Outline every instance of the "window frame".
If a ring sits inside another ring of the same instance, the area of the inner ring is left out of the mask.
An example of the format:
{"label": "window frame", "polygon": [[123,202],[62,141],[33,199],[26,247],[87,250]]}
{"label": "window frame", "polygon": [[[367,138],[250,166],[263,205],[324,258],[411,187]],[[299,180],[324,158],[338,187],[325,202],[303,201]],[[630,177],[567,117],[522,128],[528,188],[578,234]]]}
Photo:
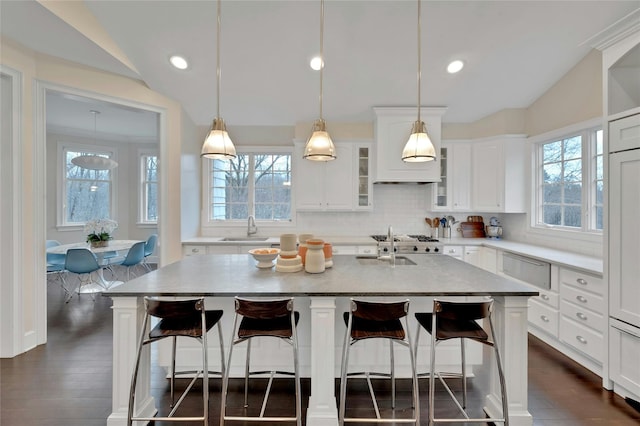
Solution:
{"label": "window frame", "polygon": [[[112,159],[117,162],[117,151],[108,147],[71,142],[63,142],[58,144],[56,163],[58,180],[57,185],[57,203],[56,226],[58,229],[73,230],[82,230],[84,226],[84,222],[67,222],[66,218],[67,184],[66,156],[68,151],[74,151],[100,155],[107,155]],[[117,177],[117,167],[110,171],[110,219],[115,219],[117,208]]]}
{"label": "window frame", "polygon": [[[602,239],[603,229],[595,229],[596,219],[595,203],[596,199],[596,133],[601,131],[604,139],[603,124],[602,119],[598,118],[539,135],[530,139],[531,145],[532,163],[531,208],[530,213],[529,230],[533,232],[556,237],[562,234],[570,238],[587,240]],[[570,138],[577,135],[582,135],[581,170],[582,174],[581,205],[581,224],[580,228],[560,225],[543,224],[542,196],[543,198],[542,181],[543,144]]]}
{"label": "window frame", "polygon": [[[138,184],[138,202],[137,225],[142,227],[149,226],[153,227],[157,226],[158,220],[152,221],[146,219],[146,208],[148,203],[146,196],[145,186],[147,182],[145,179],[145,170],[146,164],[145,157],[156,157],[156,165],[158,169],[156,173],[157,179],[155,182],[157,187],[157,197],[159,198],[160,194],[159,187],[160,182],[159,177],[160,173],[159,169],[160,161],[157,149],[138,149],[137,168],[137,175],[139,179]],[[158,211],[159,209],[159,201],[158,203]]]}
{"label": "window frame", "polygon": [[[236,151],[238,155],[262,154],[286,154],[291,156],[291,193],[290,204],[291,218],[288,220],[272,220],[256,219],[256,223],[261,226],[288,227],[295,225],[295,219],[296,215],[294,197],[294,172],[295,168],[293,147],[275,146],[236,146]],[[202,166],[202,196],[201,223],[203,228],[238,227],[247,228],[247,219],[237,219],[215,220],[210,219],[211,193],[210,181],[209,177],[212,164],[212,160],[203,157],[201,162]],[[255,193],[254,188],[253,176],[255,171],[252,166],[249,172],[251,178],[249,181],[249,187],[250,193]],[[250,213],[254,208],[255,200],[250,199],[248,203]]]}

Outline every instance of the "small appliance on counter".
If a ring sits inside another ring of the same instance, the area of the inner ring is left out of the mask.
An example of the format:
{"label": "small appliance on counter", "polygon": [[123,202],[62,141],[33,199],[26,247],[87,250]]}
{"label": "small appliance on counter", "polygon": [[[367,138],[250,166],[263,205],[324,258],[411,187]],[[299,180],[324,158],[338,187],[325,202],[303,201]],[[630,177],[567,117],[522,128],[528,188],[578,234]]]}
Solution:
{"label": "small appliance on counter", "polygon": [[494,239],[500,239],[502,236],[502,227],[496,217],[492,217],[491,216],[489,225],[486,226],[486,234],[487,238]]}

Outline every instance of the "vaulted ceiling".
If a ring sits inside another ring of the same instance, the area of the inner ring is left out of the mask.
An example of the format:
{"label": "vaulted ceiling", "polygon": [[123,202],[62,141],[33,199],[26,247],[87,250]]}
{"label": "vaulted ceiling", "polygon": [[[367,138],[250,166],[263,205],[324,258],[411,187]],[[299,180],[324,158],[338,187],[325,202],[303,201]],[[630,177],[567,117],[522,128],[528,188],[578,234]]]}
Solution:
{"label": "vaulted ceiling", "polygon": [[[432,1],[422,0],[422,105],[448,107],[444,122],[472,122],[503,109],[527,107],[590,52],[589,39],[640,7],[640,1]],[[150,88],[180,102],[196,125],[208,126],[216,113],[216,1],[102,1],[46,2],[0,1],[1,35],[42,53],[144,81]],[[309,60],[320,51],[320,1],[226,0],[222,2],[221,72],[221,115],[229,125],[293,125],[297,122],[311,122],[318,116],[319,74],[309,68]],[[372,106],[414,106],[417,101],[417,0],[325,0],[325,23],[324,116],[329,122],[360,122],[373,120]],[[191,64],[185,72],[173,68],[167,60],[173,53],[183,55]],[[457,74],[447,74],[446,65],[453,59],[462,59],[466,67]]]}

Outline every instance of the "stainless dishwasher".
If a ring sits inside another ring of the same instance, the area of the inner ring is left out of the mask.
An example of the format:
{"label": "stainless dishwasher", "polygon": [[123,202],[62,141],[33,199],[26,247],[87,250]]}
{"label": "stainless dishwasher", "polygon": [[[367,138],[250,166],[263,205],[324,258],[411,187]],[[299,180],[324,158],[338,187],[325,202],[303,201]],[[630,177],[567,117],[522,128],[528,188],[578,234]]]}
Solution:
{"label": "stainless dishwasher", "polygon": [[544,289],[551,289],[551,267],[550,263],[536,259],[523,256],[511,253],[503,252],[503,273],[506,275],[535,286]]}

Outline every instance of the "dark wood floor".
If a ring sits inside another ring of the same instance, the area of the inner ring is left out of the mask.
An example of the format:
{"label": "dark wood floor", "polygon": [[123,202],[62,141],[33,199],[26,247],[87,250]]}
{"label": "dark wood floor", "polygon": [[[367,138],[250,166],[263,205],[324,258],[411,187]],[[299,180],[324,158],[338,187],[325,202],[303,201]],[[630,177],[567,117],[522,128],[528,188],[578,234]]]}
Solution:
{"label": "dark wood floor", "polygon": [[[12,359],[2,359],[0,363],[0,426],[83,426],[104,425],[111,410],[111,376],[112,342],[111,299],[98,296],[94,302],[87,296],[75,297],[65,305],[63,292],[57,284],[50,282],[48,294],[48,343]],[[635,410],[620,397],[603,389],[599,378],[535,338],[529,337],[529,406],[536,426],[619,425],[640,425],[640,412]],[[271,406],[280,414],[290,414],[288,407],[293,407],[292,384],[284,381],[276,384],[272,394]],[[371,412],[365,385],[354,381],[350,387],[351,415]],[[166,407],[168,398],[168,384],[161,369],[153,369],[152,392],[159,404]],[[211,383],[210,425],[218,425],[220,380],[213,379]],[[395,415],[401,417],[411,414],[409,399],[410,394],[402,383],[399,387],[399,402]],[[231,381],[229,406],[242,408],[242,381]],[[481,415],[482,392],[474,388],[471,380],[469,405],[472,412]],[[427,417],[426,402],[427,389],[426,380],[420,385],[422,418],[424,425]],[[184,410],[200,409],[199,388],[195,387],[196,393],[185,402]],[[444,412],[452,410],[444,392],[438,392],[438,408]],[[252,388],[250,406],[259,405],[259,385]],[[309,381],[303,381],[303,406],[309,395]],[[382,401],[382,414],[389,414],[388,401]]]}

